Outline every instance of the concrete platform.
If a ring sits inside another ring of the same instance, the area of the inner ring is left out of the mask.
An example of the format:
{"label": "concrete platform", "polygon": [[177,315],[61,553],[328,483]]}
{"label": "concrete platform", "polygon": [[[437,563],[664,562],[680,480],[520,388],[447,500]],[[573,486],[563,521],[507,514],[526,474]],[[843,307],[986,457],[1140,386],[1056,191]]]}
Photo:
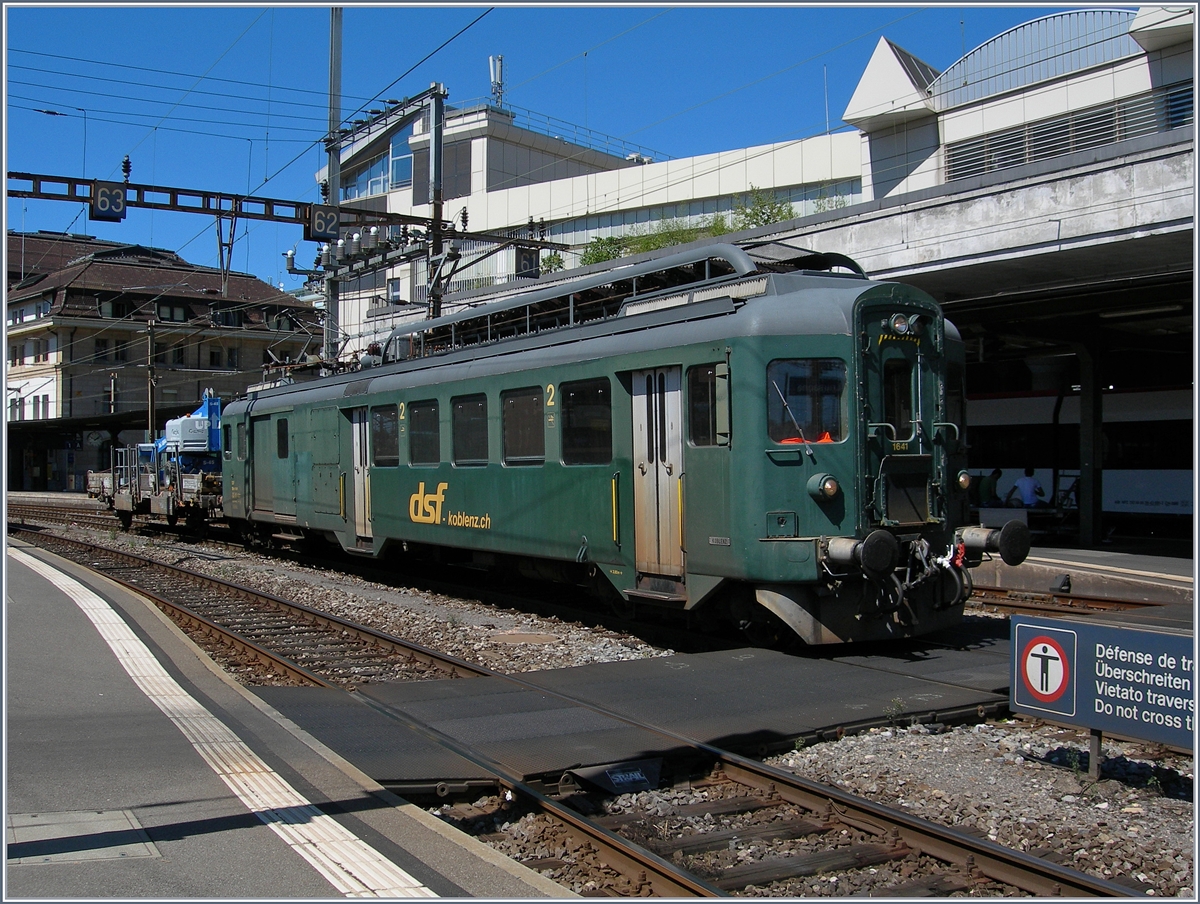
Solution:
{"label": "concrete platform", "polygon": [[393,794],[223,674],[153,607],[119,587],[40,550],[9,540],[7,561],[7,677],[6,898],[328,898],[359,895],[515,898],[572,896],[567,890],[493,852]]}
{"label": "concrete platform", "polygon": [[996,557],[972,571],[976,584],[1037,593],[1049,593],[1066,574],[1070,579],[1070,594],[1087,597],[1122,599],[1145,602],[1192,604],[1194,599],[1195,561],[1188,559],[1118,552],[1104,549],[1079,549],[1034,547],[1025,562],[1018,566],[1007,566]]}

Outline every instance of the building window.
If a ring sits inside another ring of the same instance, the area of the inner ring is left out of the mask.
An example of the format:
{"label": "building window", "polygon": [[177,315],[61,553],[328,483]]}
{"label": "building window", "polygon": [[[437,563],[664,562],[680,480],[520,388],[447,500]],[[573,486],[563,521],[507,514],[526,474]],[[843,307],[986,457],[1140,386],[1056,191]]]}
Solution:
{"label": "building window", "polygon": [[212,309],[211,318],[214,325],[238,327],[243,325],[243,311],[240,309]]}
{"label": "building window", "polygon": [[158,307],[158,313],[159,319],[164,321],[183,322],[186,320],[185,307],[166,304],[160,304]]}
{"label": "building window", "polygon": [[562,403],[562,459],[565,464],[608,464],[612,459],[611,389],[607,378],[560,384],[559,393]]}
{"label": "building window", "polygon": [[459,466],[482,466],[488,463],[487,407],[486,396],[482,394],[452,398],[452,425],[453,463]]}
{"label": "building window", "polygon": [[128,344],[123,342],[118,342],[114,341],[114,360],[121,362],[127,361],[128,348]]}
{"label": "building window", "polygon": [[50,395],[41,395],[41,419],[49,419],[50,415]]}
{"label": "building window", "polygon": [[9,359],[10,366],[20,366],[23,362],[22,350],[20,345],[15,344],[10,346]]}
{"label": "building window", "polygon": [[21,401],[19,398],[9,399],[9,410],[8,419],[12,421],[20,420]]}
{"label": "building window", "polygon": [[397,404],[382,406],[371,408],[371,438],[372,464],[381,467],[396,467],[399,463],[399,425]]}
{"label": "building window", "polygon": [[226,356],[227,368],[232,370],[236,370],[238,366],[238,350],[236,347],[227,348]]}
{"label": "building window", "polygon": [[182,344],[177,344],[172,347],[172,364],[181,366],[185,364],[186,360],[186,346]]}
{"label": "building window", "polygon": [[94,351],[93,356],[95,361],[103,362],[108,360],[109,354],[109,341],[105,338],[96,338],[94,341]]}
{"label": "building window", "polygon": [[440,464],[440,432],[439,409],[437,399],[412,403],[409,407],[409,419],[410,461],[412,465],[423,466]]}
{"label": "building window", "polygon": [[543,413],[543,389],[539,386],[506,392],[501,395],[503,460],[506,465],[541,465],[545,459],[545,433]]}
{"label": "building window", "polygon": [[387,301],[391,304],[399,304],[403,303],[402,292],[401,286],[403,281],[399,278],[388,278],[386,284]]}
{"label": "building window", "polygon": [[212,368],[221,368],[223,358],[221,348],[213,346],[215,347],[210,347],[210,357],[209,366]]}

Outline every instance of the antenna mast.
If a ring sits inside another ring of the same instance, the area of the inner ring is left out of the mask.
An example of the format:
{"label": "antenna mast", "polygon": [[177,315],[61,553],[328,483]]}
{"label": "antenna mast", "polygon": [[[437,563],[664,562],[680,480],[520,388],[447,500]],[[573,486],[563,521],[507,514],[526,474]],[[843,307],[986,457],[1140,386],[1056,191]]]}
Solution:
{"label": "antenna mast", "polygon": [[503,56],[498,55],[496,56],[489,56],[489,67],[492,93],[495,100],[495,105],[499,108],[503,108],[504,81],[503,78]]}

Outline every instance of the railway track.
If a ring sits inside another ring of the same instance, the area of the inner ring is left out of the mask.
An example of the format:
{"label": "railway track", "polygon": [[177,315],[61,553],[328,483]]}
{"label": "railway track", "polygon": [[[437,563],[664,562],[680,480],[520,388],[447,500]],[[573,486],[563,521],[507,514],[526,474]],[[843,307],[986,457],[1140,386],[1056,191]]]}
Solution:
{"label": "railway track", "polygon": [[[547,784],[528,781],[478,752],[421,724],[409,725],[496,775],[497,801],[517,802],[553,823],[554,856],[523,860],[534,868],[554,868],[569,857],[592,872],[597,893],[675,897],[720,896],[752,885],[757,888],[820,871],[872,868],[876,864],[903,862],[907,879],[877,892],[890,895],[973,893],[1085,896],[1129,896],[1130,889],[933,823],[597,707],[589,709],[665,737],[684,755],[673,768],[704,768],[701,786],[722,789],[717,799],[700,805],[708,812],[775,812],[760,829],[669,836],[656,829],[663,814],[607,814],[569,781]],[[239,669],[258,668],[285,682],[353,688],[365,682],[430,676],[432,669],[450,676],[491,675],[530,689],[536,687],[517,676],[505,676],[303,606],[173,566],[60,537],[31,536],[35,544],[85,564],[149,598],[209,644],[234,651]],[[727,862],[707,855],[728,850],[748,838],[760,841],[790,840],[803,846],[799,852]],[[394,710],[376,707],[390,718],[407,721]],[[588,705],[564,696],[571,705]]]}
{"label": "railway track", "polygon": [[967,604],[995,611],[1015,614],[1042,615],[1050,617],[1147,608],[1160,604],[1152,602],[1052,593],[1033,593],[996,587],[976,585]]}

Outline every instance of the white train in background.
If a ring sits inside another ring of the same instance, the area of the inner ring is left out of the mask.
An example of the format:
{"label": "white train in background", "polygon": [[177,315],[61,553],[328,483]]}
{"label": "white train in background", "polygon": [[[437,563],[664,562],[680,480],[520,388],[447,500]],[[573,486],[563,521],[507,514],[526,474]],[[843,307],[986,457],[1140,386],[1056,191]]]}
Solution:
{"label": "white train in background", "polygon": [[[1104,516],[1116,516],[1121,522],[1148,518],[1158,521],[1179,519],[1190,524],[1194,509],[1194,396],[1190,388],[1148,391],[1105,392],[1103,403],[1102,501]],[[1051,507],[1067,510],[1078,507],[1075,483],[1079,475],[1079,395],[1032,394],[991,398],[979,395],[968,399],[967,411],[970,470],[976,481],[997,466],[1003,470],[997,490],[1002,499],[1027,467],[1033,466]]]}

